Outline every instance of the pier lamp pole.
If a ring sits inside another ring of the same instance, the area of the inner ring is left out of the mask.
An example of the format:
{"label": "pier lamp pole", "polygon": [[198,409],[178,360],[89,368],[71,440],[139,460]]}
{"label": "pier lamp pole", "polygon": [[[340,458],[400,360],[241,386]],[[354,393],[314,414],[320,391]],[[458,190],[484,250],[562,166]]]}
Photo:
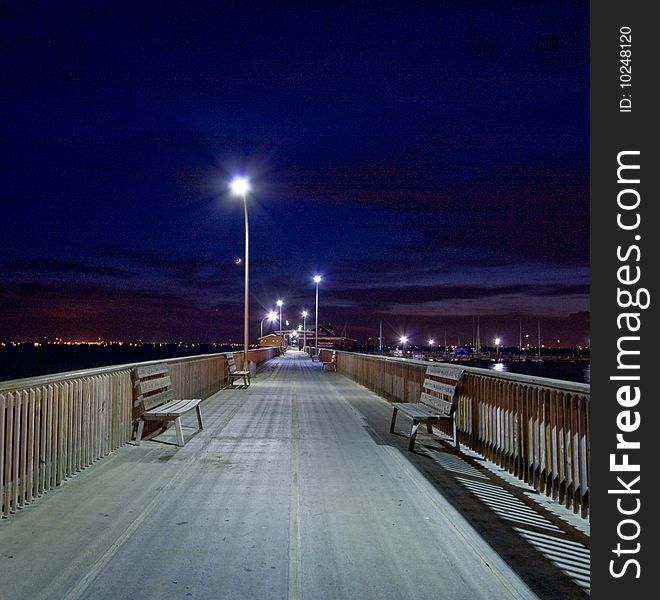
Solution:
{"label": "pier lamp pole", "polygon": [[268,319],[272,322],[273,321],[277,318],[277,316],[275,312],[271,310],[261,321],[261,326],[260,324],[261,330],[261,337],[263,337],[263,325],[265,320]]}
{"label": "pier lamp pole", "polygon": [[244,357],[243,370],[249,369],[249,320],[248,316],[249,312],[249,234],[247,204],[247,195],[250,190],[249,180],[244,177],[235,177],[231,182],[230,187],[233,194],[242,198],[244,207],[245,243],[245,261],[244,306]]}
{"label": "pier lamp pole", "polygon": [[408,339],[406,336],[402,336],[400,339],[400,341],[402,345],[402,355],[405,359],[405,344],[407,343]]}
{"label": "pier lamp pole", "polygon": [[312,278],[316,285],[316,293],[315,316],[315,355],[319,355],[318,344],[318,308],[319,288],[319,284],[321,280],[321,275],[316,275]]}
{"label": "pier lamp pole", "polygon": [[308,311],[302,311],[301,315],[303,318],[303,349],[306,345],[306,319],[308,315]]}
{"label": "pier lamp pole", "polygon": [[279,308],[279,316],[280,330],[282,327],[282,322],[283,324],[282,317],[282,311],[283,301],[282,299],[278,299],[276,302],[276,303]]}
{"label": "pier lamp pole", "polygon": [[501,340],[499,337],[495,339],[495,343],[497,348],[497,355],[499,358],[499,349],[501,341]]}

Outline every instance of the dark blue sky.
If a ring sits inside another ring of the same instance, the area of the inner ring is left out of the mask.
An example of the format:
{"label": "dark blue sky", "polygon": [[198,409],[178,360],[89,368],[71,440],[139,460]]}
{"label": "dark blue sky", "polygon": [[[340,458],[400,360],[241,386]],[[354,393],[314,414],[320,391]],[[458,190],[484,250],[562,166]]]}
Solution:
{"label": "dark blue sky", "polygon": [[404,331],[420,342],[429,337],[471,338],[473,317],[480,316],[483,340],[498,334],[517,344],[519,317],[532,334],[540,317],[547,336],[580,345],[588,341],[588,2],[483,2],[394,4],[377,8],[355,3],[322,11],[269,3],[241,3],[239,8],[221,10],[213,3],[151,9],[114,3],[64,13],[48,3],[1,17],[2,242],[0,246],[0,338],[62,337],[208,341],[242,338],[242,268],[233,261],[243,254],[243,218],[240,202],[227,194],[226,183],[237,171],[251,176],[255,194],[250,198],[253,335],[261,318],[279,296],[285,299],[285,317],[294,320],[301,307],[313,308],[313,273],[322,273],[321,319],[357,338],[376,335],[381,317],[389,338]]}

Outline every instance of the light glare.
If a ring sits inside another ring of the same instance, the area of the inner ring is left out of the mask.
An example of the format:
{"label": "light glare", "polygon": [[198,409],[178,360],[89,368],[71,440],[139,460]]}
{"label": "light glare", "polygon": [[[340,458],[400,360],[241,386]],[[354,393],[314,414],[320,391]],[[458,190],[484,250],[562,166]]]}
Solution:
{"label": "light glare", "polygon": [[231,191],[236,195],[244,197],[250,190],[249,180],[244,177],[235,177],[232,181],[230,185]]}
{"label": "light glare", "polygon": [[321,276],[319,275],[315,275],[313,278],[313,280],[315,283],[319,283],[321,280]]}

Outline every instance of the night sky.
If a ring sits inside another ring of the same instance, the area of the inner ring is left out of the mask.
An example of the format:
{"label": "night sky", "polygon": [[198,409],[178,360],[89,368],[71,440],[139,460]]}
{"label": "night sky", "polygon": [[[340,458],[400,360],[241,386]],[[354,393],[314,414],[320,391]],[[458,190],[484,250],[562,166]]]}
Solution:
{"label": "night sky", "polygon": [[588,344],[589,276],[588,181],[588,2],[464,2],[369,5],[360,2],[318,10],[290,4],[235,2],[237,7],[219,10],[217,1],[166,9],[96,2],[68,13],[51,2],[7,12],[0,19],[2,50],[0,77],[2,156],[0,339],[64,338],[210,342],[242,339],[243,281],[243,214],[241,200],[228,194],[227,183],[235,173],[250,176],[251,292],[252,338],[257,337],[260,320],[280,296],[285,301],[284,317],[297,325],[301,308],[314,309],[314,273],[321,273],[320,320],[360,340],[377,335],[381,318],[387,343],[405,332],[415,344],[428,339],[468,342],[475,317],[480,319],[482,344],[500,334],[504,344],[517,345],[519,320],[534,342],[539,318],[546,344]]}

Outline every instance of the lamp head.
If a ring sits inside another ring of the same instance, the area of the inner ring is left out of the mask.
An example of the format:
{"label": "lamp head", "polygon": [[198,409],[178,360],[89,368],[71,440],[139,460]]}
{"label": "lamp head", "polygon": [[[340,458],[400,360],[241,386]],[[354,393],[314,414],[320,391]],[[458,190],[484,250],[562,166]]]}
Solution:
{"label": "lamp head", "polygon": [[304,319],[305,318],[308,316],[308,312],[306,311],[302,311],[301,315]]}
{"label": "lamp head", "polygon": [[270,311],[268,315],[269,320],[272,321],[276,320],[277,318],[277,314],[274,312],[276,311]]}
{"label": "lamp head", "polygon": [[232,180],[230,184],[230,188],[233,194],[244,197],[250,191],[250,187],[249,180],[244,177],[237,177]]}
{"label": "lamp head", "polygon": [[283,305],[283,300],[279,299],[276,303],[278,307],[284,306]]}
{"label": "lamp head", "polygon": [[403,344],[407,343],[408,339],[406,336],[401,336],[400,341]]}
{"label": "lamp head", "polygon": [[320,275],[316,275],[313,277],[313,281],[318,284],[321,280],[322,279]]}

